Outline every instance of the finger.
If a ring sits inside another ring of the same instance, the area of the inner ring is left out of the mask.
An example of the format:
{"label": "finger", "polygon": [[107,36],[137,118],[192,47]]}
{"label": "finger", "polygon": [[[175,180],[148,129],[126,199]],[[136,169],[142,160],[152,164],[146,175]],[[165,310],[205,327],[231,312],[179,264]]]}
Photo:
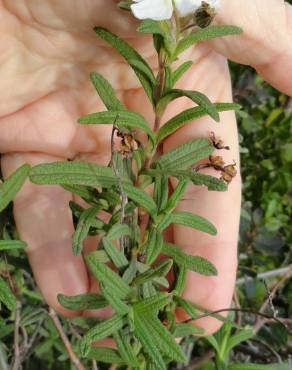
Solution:
{"label": "finger", "polygon": [[[37,283],[47,303],[61,314],[71,316],[76,314],[62,308],[57,301],[57,295],[60,293],[68,295],[75,295],[87,292],[88,288],[88,277],[82,257],[77,257],[73,256],[71,239],[73,231],[73,225],[71,213],[69,209],[68,204],[71,199],[71,195],[59,186],[38,186],[27,181],[21,190],[16,196],[14,202],[14,215],[16,223],[20,236],[28,245],[27,251],[30,263]],[[15,154],[7,154],[2,157],[2,170],[5,177],[7,176],[24,163],[35,165],[41,163],[46,163],[63,160],[61,158],[37,153],[25,154],[13,153]]]}
{"label": "finger", "polygon": [[215,20],[219,24],[231,24],[243,28],[243,34],[239,36],[233,36],[214,40],[209,44],[217,51],[229,59],[244,64],[252,65],[262,77],[276,88],[288,94],[292,95],[292,6],[282,0],[221,0],[221,5]]}
{"label": "finger", "polygon": [[[216,226],[218,233],[215,237],[190,228],[174,225],[174,243],[181,247],[188,254],[201,256],[212,262],[218,270],[218,277],[206,277],[192,272],[188,274],[187,284],[184,296],[195,303],[212,311],[229,307],[233,293],[237,262],[236,253],[239,221],[241,190],[239,174],[236,179],[230,184],[229,189],[226,193],[210,192],[203,187],[190,186],[178,206],[178,211],[187,211],[204,217],[210,221]],[[222,155],[227,163],[239,162],[237,132],[234,112],[227,112],[221,115],[221,122],[217,124],[209,118],[200,119],[178,131],[165,142],[164,150],[167,151],[193,138],[208,137],[208,132],[213,131],[221,137],[227,145],[231,146],[231,151],[224,151],[215,154]],[[231,101],[231,84],[226,59],[214,53],[209,58],[197,64],[183,79],[182,84],[185,88],[193,89],[194,80],[193,76],[205,76],[195,85],[198,89],[209,96],[215,101]],[[220,328],[221,323],[213,318],[206,318],[195,323],[204,328],[207,335]],[[189,103],[185,101],[176,101],[170,108],[166,116],[172,116],[176,112],[189,107]],[[186,317],[179,312],[178,319],[183,321]]]}

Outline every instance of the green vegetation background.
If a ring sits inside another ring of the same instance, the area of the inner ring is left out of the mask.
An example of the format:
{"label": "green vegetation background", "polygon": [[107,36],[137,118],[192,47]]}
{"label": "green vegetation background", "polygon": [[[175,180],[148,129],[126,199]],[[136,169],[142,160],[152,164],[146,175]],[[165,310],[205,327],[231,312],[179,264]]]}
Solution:
{"label": "green vegetation background", "polygon": [[[276,91],[265,83],[248,67],[231,65],[234,87],[234,99],[242,104],[243,108],[238,114],[240,137],[243,184],[243,199],[239,251],[239,263],[237,293],[237,303],[244,309],[259,310],[267,297],[267,287],[258,275],[264,273],[286,268],[292,261],[292,229],[291,225],[292,215],[292,99]],[[40,369],[67,370],[71,368],[65,348],[48,316],[46,306],[36,288],[26,257],[20,252],[16,251],[0,255],[0,275],[5,274],[8,268],[18,292],[21,303],[21,324],[24,336],[28,335],[28,341],[35,333],[35,339],[28,351],[22,368],[28,370]],[[255,338],[238,346],[232,353],[231,360],[235,362],[256,362],[265,364],[291,360],[291,321],[287,320],[290,327],[290,336],[279,323],[269,323],[264,325]],[[0,313],[0,370],[8,370],[13,354],[13,333],[15,316],[2,307]],[[274,309],[279,317],[292,319],[292,286],[290,278],[278,291],[274,300]],[[205,340],[192,338],[184,344],[190,355],[190,363],[196,363],[197,359],[205,357],[210,351],[210,347]],[[63,322],[65,330],[73,343],[77,342],[79,331],[91,325],[90,320],[77,319],[72,322]],[[16,233],[12,222],[12,207],[0,214],[0,238],[5,231],[12,235]],[[234,318],[244,324],[255,325],[255,316],[248,314],[243,314]],[[206,370],[214,368],[211,359],[199,368]],[[267,285],[272,286],[278,280],[267,278]],[[269,306],[266,313],[274,314],[273,308]],[[187,367],[190,370],[196,367]]]}

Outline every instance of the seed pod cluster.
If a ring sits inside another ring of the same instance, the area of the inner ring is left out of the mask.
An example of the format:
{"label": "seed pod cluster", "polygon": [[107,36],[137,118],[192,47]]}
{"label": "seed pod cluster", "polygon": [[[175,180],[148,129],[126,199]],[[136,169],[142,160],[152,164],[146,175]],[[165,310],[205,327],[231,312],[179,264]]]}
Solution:
{"label": "seed pod cluster", "polygon": [[[237,174],[236,163],[226,165],[226,164],[222,156],[215,155],[211,155],[210,157],[209,155],[209,162],[207,163],[202,164],[195,168],[196,171],[198,171],[205,168],[212,168],[221,173],[221,179],[227,183],[228,185],[235,178]],[[210,139],[212,144],[216,149],[220,150],[224,149],[226,150],[230,150],[230,146],[225,146],[224,141],[219,138],[215,136],[214,132],[212,132],[210,136]]]}

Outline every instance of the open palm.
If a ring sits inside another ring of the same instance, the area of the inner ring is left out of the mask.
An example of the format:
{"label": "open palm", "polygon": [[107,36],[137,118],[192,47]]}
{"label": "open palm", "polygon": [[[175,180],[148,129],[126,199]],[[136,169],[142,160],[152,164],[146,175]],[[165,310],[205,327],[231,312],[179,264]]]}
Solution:
{"label": "open palm", "polygon": [[[153,123],[153,112],[135,76],[124,61],[112,50],[98,39],[91,28],[96,25],[105,27],[124,38],[141,52],[151,65],[155,68],[156,62],[151,40],[134,32],[137,25],[129,14],[119,11],[114,0],[56,1],[20,0],[16,1],[0,0],[0,152],[4,154],[2,158],[2,171],[6,177],[23,163],[35,164],[77,158],[105,164],[109,161],[111,128],[105,125],[96,127],[79,126],[76,122],[81,115],[104,109],[89,81],[89,72],[96,70],[110,80],[117,90],[119,97],[129,109],[140,113]],[[179,84],[185,89],[198,90],[209,96],[212,101],[231,101],[232,97],[230,78],[226,58],[254,66],[265,79],[283,92],[292,94],[292,7],[282,0],[223,0],[215,22],[240,26],[245,30],[243,35],[202,44],[187,52],[185,58],[194,60],[194,65],[181,80]],[[73,295],[96,290],[96,286],[89,276],[82,257],[74,257],[71,252],[71,239],[73,231],[73,223],[68,204],[74,197],[58,186],[36,186],[28,182],[14,200],[14,210],[15,218],[21,238],[29,244],[28,255],[38,284],[47,302],[65,316],[72,314],[60,307],[56,297],[58,293]],[[219,273],[217,277],[204,277],[190,272],[185,297],[212,310],[228,307],[232,297],[237,265],[237,241],[240,207],[241,178],[237,176],[226,193],[211,193],[204,189],[193,186],[188,190],[184,200],[180,202],[179,209],[193,212],[207,218],[216,225],[219,234],[215,237],[179,226],[172,227],[170,238],[188,253],[204,256],[215,264]],[[224,154],[226,162],[239,161],[236,123],[234,113],[226,112],[221,114],[221,123],[217,124],[207,116],[180,130],[165,141],[163,150],[167,151],[192,138],[207,136],[210,131],[217,132],[232,149]],[[165,115],[165,119],[183,110],[191,104],[183,98],[170,105]],[[198,323],[210,334],[221,325],[215,319],[207,318]],[[88,238],[86,248],[93,248],[96,240]]]}

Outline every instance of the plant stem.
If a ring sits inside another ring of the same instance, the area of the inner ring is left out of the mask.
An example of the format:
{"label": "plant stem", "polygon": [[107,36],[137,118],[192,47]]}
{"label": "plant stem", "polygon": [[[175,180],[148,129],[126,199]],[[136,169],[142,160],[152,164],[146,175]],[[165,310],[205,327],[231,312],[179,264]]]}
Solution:
{"label": "plant stem", "polygon": [[[118,184],[120,193],[121,201],[121,210],[120,223],[123,224],[125,220],[125,209],[127,202],[128,204],[128,199],[126,194],[123,190],[122,181],[115,160],[115,151],[114,140],[115,132],[119,129],[115,126],[116,120],[113,125],[111,137],[111,165],[115,174],[118,179]],[[123,253],[125,250],[125,238],[122,236],[120,239],[120,247]]]}
{"label": "plant stem", "polygon": [[72,348],[71,344],[63,329],[62,325],[54,309],[50,307],[49,310],[49,315],[53,322],[63,342],[68,353],[70,359],[72,363],[73,363],[77,370],[85,370],[85,368],[82,364],[80,360],[74,352]]}
{"label": "plant stem", "polygon": [[17,370],[19,369],[21,364],[21,360],[20,358],[21,356],[19,344],[19,337],[20,321],[21,317],[20,316],[21,304],[18,300],[16,304],[15,315],[15,319],[14,338],[14,358],[11,370]]}
{"label": "plant stem", "polygon": [[[156,92],[155,97],[156,102],[158,102],[162,96],[164,91],[165,79],[165,63],[164,58],[161,52],[159,53],[158,62],[159,66],[158,79],[158,83]],[[155,112],[154,132],[156,132],[159,130],[161,123],[161,115],[158,115],[156,111]]]}

